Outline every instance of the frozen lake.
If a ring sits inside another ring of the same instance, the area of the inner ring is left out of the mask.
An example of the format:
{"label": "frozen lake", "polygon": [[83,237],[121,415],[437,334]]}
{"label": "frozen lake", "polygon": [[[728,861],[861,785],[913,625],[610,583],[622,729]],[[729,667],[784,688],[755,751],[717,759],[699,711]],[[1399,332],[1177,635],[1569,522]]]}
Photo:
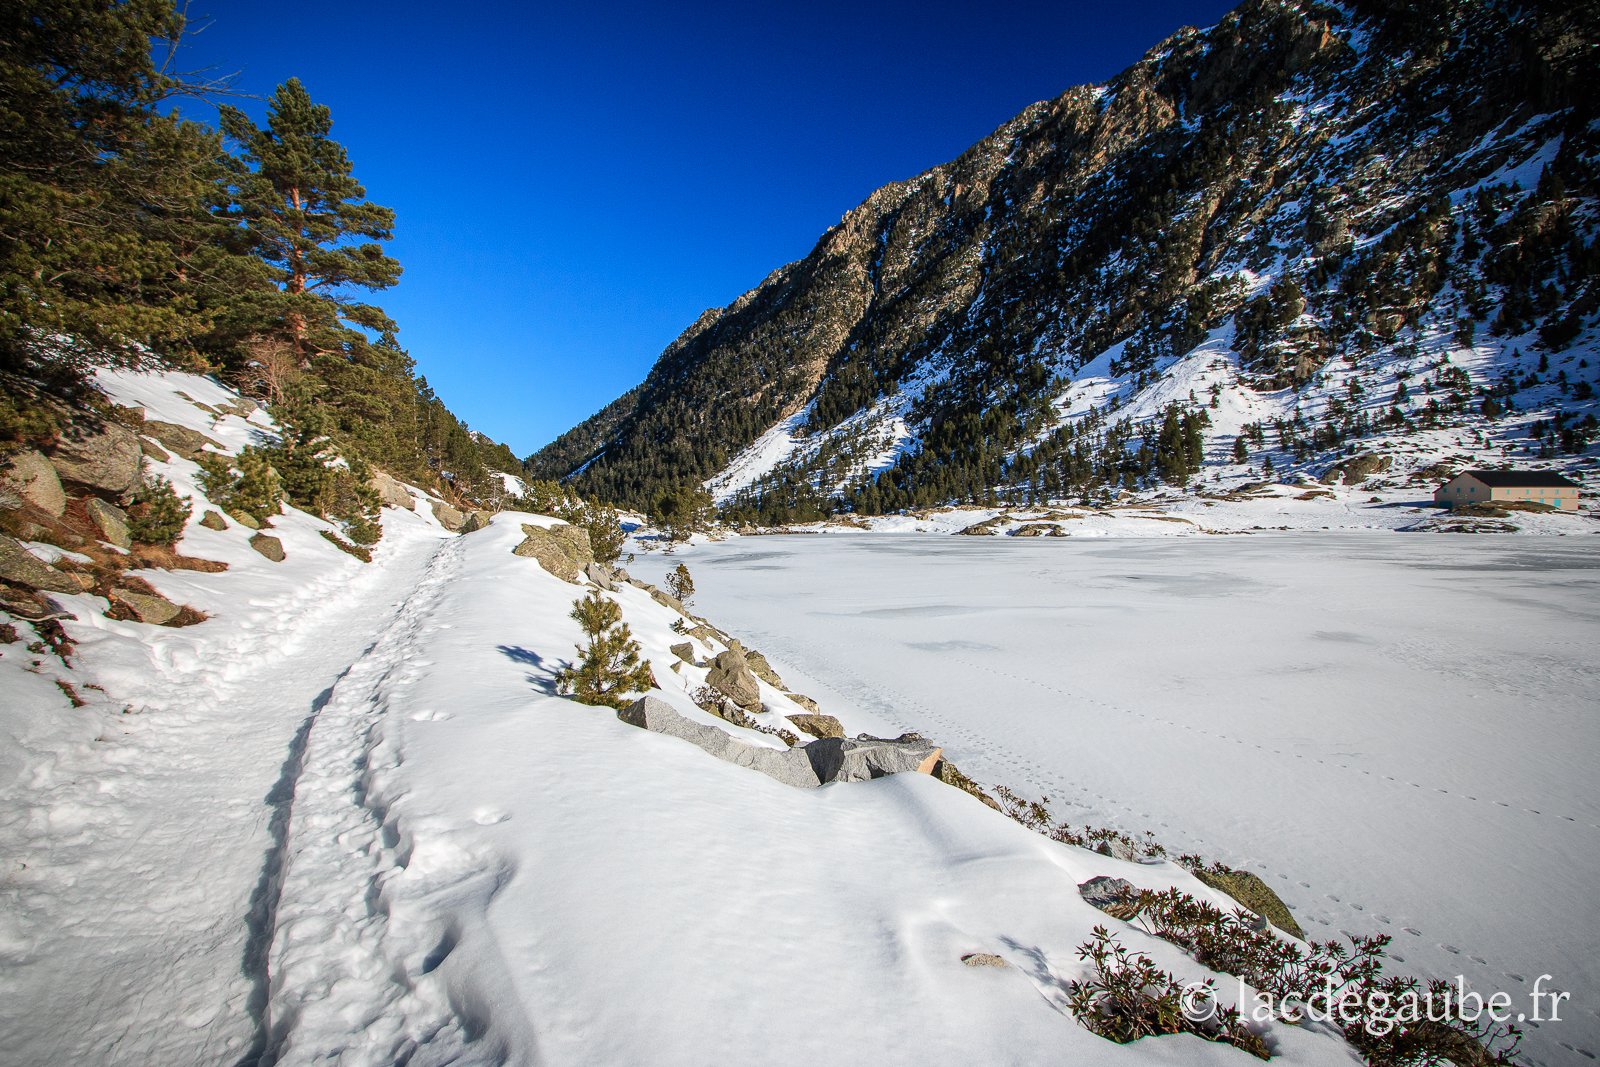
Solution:
{"label": "frozen lake", "polygon": [[1391,934],[1399,970],[1448,977],[1460,974],[1485,994],[1503,989],[1523,1005],[1537,975],[1573,994],[1560,1023],[1546,1023],[1528,1043],[1541,1060],[1567,1049],[1600,1051],[1600,540],[1374,534],[1033,541],[882,534],[746,538],[638,559],[632,571],[655,582],[680,559],[695,573],[697,610],[766,653],[789,683],[853,726],[928,734],[973,778],[1049,799],[1058,819],[1154,834],[1174,852],[1191,851],[1260,873],[1283,896],[1314,939],[1345,932]]}

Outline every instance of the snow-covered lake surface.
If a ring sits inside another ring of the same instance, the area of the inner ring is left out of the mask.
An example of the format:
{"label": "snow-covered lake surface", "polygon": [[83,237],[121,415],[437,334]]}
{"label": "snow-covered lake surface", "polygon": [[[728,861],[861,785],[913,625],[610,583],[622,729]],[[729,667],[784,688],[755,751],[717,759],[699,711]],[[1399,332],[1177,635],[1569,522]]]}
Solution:
{"label": "snow-covered lake surface", "polygon": [[1555,1053],[1600,1046],[1600,774],[1600,547],[1588,539],[1295,534],[1275,536],[1074,541],[867,535],[753,537],[638,558],[631,570],[652,581],[683,560],[698,580],[697,609],[765,652],[788,681],[849,720],[928,734],[972,777],[1048,798],[1060,819],[1154,833],[1173,851],[1192,851],[1258,872],[1286,899],[1312,937],[1386,932],[1402,971],[1452,977],[1523,1000],[1541,973],[1573,995],[1560,1024],[1545,1023],[1528,1044]]}

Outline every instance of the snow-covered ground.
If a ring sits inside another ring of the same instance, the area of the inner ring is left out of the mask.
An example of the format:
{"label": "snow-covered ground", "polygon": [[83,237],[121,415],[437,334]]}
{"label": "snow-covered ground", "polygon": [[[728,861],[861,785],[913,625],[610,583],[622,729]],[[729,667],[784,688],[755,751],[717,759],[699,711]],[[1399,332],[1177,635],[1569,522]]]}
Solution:
{"label": "snow-covered ground", "polygon": [[[504,512],[476,533],[449,535],[424,506],[389,509],[370,565],[326,541],[329,524],[292,509],[272,520],[287,557],[276,564],[248,548],[246,529],[190,526],[178,548],[229,569],[138,572],[164,594],[209,616],[181,630],[108,620],[93,595],[60,596],[76,646],[71,667],[21,637],[0,647],[0,1056],[18,1064],[689,1064],[726,1063],[1241,1064],[1242,1051],[1181,1035],[1116,1046],[1082,1028],[1064,1007],[1068,983],[1086,973],[1076,951],[1100,922],[1186,983],[1209,974],[1177,950],[1084,904],[1075,887],[1100,874],[1231,904],[1172,862],[1132,864],[1052,842],[926,775],[796,789],[555,694],[554,677],[580,636],[567,611],[590,587],[564,582],[512,551],[538,517]],[[1258,870],[1280,889],[1313,933],[1393,931],[1403,965],[1521,994],[1546,970],[1574,994],[1571,1022],[1536,1034],[1535,1063],[1594,1046],[1594,785],[1594,540],[1203,537],[1095,542],[909,536],[750,538],[639,558],[647,577],[684,558],[697,571],[699,611],[770,655],[789,682],[856,731],[924,730],[974,777],[1055,798],[1058,816],[1156,831],[1169,845]],[[107,376],[114,397],[206,433],[230,450],[272,434],[271,422],[202,378]],[[614,595],[670,704],[757,744],[776,740],[711,718],[689,701],[706,672],[675,657],[677,610],[631,585]],[[1349,1048],[1324,1029],[1266,1023],[1261,1033],[1285,1067],[1350,1064]],[[202,508],[194,463],[175,457],[153,466]],[[766,724],[796,705],[763,682]],[[973,952],[999,954],[1007,968],[963,966]]]}
{"label": "snow-covered ground", "polygon": [[967,774],[1051,799],[1059,817],[1154,834],[1175,851],[1195,851],[1260,873],[1289,903],[1313,937],[1386,932],[1403,967],[1522,997],[1541,973],[1574,995],[1566,1021],[1531,1030],[1526,1049],[1551,1064],[1600,1051],[1600,787],[1593,769],[1600,733],[1594,710],[1600,657],[1600,543],[1590,539],[1296,533],[1230,537],[1039,539],[858,535],[743,538],[641,557],[633,569],[649,577],[682,560],[696,575],[702,609],[761,648],[787,678],[842,714],[887,734],[914,728],[939,741]]}
{"label": "snow-covered ground", "polygon": [[[800,791],[554,694],[552,678],[580,636],[567,611],[585,591],[511,552],[537,517],[505,513],[474,534],[449,535],[422,506],[384,511],[385,536],[367,565],[337,550],[323,521],[289,509],[271,524],[287,555],[275,563],[247,547],[248,529],[190,526],[178,547],[185,556],[228,563],[227,570],[139,571],[161,593],[209,616],[181,630],[110,620],[92,595],[59,596],[75,646],[70,666],[20,632],[0,649],[0,1045],[14,1064],[599,1064],[810,1063],[826,1059],[883,1063],[1237,1063],[1238,1050],[1182,1036],[1118,1047],[1084,1030],[1063,1007],[1067,983],[1085,972],[1076,950],[1107,917],[1078,898],[1077,883],[1107,873],[1153,889],[1173,885],[1231,907],[1175,864],[1131,864],[1048,841],[931,777],[912,775]],[[271,435],[271,420],[223,412],[235,400],[201,378],[106,376],[113,396],[235,448]],[[670,703],[708,723],[687,694],[706,674],[670,653],[680,615],[641,589],[623,584],[614,592]],[[1346,1064],[1348,1049],[1325,1031],[1266,1023],[1262,1034],[1286,1065]],[[1187,982],[1206,973],[1173,947],[1129,928],[1120,935]],[[194,463],[174,457],[153,466],[202,509]],[[1002,955],[1005,969],[962,965],[973,951]],[[849,729],[870,729],[879,719],[839,709]],[[762,698],[778,710],[795,707],[763,682]],[[748,740],[777,744],[771,737],[725,725]]]}

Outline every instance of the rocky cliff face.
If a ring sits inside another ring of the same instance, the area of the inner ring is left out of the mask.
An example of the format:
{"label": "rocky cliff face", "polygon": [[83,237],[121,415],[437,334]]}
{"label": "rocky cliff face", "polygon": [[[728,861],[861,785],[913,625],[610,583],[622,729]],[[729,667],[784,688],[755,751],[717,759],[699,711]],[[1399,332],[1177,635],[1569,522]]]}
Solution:
{"label": "rocky cliff face", "polygon": [[750,513],[786,517],[841,506],[870,511],[981,497],[1091,494],[1249,469],[1249,463],[1317,466],[1369,439],[1469,425],[1485,400],[1542,417],[1486,427],[1522,438],[1533,453],[1581,455],[1593,431],[1591,345],[1597,304],[1595,107],[1579,99],[1594,66],[1595,16],[1512,4],[1333,5],[1302,0],[1249,0],[1209,31],[1179,31],[1118,77],[1032,106],[955,160],[877,191],[827,232],[807,258],[782,268],[727,308],[706,313],[665,351],[643,384],[528,461],[536,476],[574,476],[581,490],[646,507],[661,485],[702,480]]}

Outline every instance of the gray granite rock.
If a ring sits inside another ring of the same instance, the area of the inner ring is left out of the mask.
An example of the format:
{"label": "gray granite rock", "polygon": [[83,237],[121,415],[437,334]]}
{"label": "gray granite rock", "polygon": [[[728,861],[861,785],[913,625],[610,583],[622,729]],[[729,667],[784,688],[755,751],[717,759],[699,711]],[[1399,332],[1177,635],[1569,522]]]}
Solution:
{"label": "gray granite rock", "polygon": [[274,562],[282,562],[287,557],[280,538],[269,535],[259,533],[251,537],[249,543],[252,548],[266,558]]}
{"label": "gray granite rock", "polygon": [[594,562],[592,550],[587,530],[570,524],[559,524],[548,529],[532,524],[522,524],[525,540],[513,550],[516,555],[535,559],[546,571],[565,581],[576,584],[580,581],[585,567]]}
{"label": "gray granite rock", "polygon": [[62,593],[76,593],[81,591],[80,585],[72,576],[50,567],[10,536],[0,535],[0,579],[33,589]]}
{"label": "gray granite rock", "polygon": [[758,708],[760,704],[759,688],[755,676],[751,671],[742,653],[732,647],[713,658],[712,667],[707,678],[707,684],[718,690],[741,707],[748,709]]}
{"label": "gray granite rock", "polygon": [[854,739],[842,738],[821,738],[803,747],[820,781],[827,782],[863,781],[898,773],[931,773],[942,753],[942,749],[914,734],[908,734],[896,739],[885,739],[862,736]]}
{"label": "gray granite rock", "polygon": [[138,436],[131,430],[115,422],[106,421],[94,428],[81,425],[72,426],[51,446],[49,458],[61,479],[123,496],[130,493],[137,484],[142,456]]}
{"label": "gray granite rock", "polygon": [[133,545],[128,526],[128,515],[122,509],[97,497],[89,497],[85,502],[85,511],[100,533],[101,539],[122,549],[129,549]]}
{"label": "gray granite rock", "polygon": [[37,451],[30,450],[18,453],[0,462],[0,486],[15,492],[21,498],[53,516],[60,517],[66,509],[66,497],[55,468],[43,454]]}

